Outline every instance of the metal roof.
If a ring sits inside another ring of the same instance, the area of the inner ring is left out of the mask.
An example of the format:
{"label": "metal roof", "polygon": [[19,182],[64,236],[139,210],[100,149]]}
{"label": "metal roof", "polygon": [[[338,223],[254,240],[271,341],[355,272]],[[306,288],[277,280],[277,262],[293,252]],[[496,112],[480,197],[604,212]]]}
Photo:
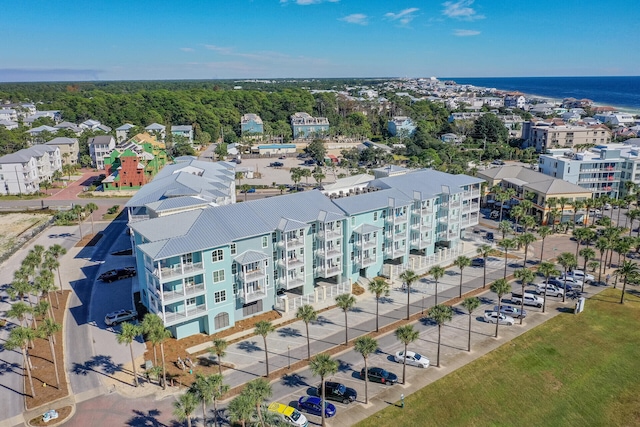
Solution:
{"label": "metal roof", "polygon": [[261,261],[268,259],[267,255],[261,252],[251,250],[247,250],[233,259],[238,263],[243,265]]}

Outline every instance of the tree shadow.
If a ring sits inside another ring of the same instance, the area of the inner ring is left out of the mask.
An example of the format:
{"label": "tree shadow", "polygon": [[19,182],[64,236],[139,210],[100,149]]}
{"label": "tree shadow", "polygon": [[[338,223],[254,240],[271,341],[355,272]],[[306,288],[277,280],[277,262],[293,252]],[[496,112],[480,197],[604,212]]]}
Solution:
{"label": "tree shadow", "polygon": [[281,384],[285,386],[290,388],[294,388],[298,387],[305,386],[309,387],[310,386],[306,381],[307,377],[294,373],[292,374],[285,374],[281,380]]}
{"label": "tree shadow", "polygon": [[338,365],[338,372],[348,372],[353,370],[352,365],[353,367],[353,364],[349,362],[347,362],[341,359],[337,359]]}
{"label": "tree shadow", "polygon": [[237,348],[244,351],[248,353],[251,353],[259,351],[263,351],[263,349],[257,345],[256,341],[251,341],[245,340],[247,341],[242,341],[238,343]]}
{"label": "tree shadow", "polygon": [[94,372],[111,378],[123,384],[129,385],[131,383],[120,380],[113,375],[117,372],[124,372],[122,365],[113,363],[111,356],[101,355],[96,355],[84,363],[80,363],[74,362],[72,366],[71,373],[76,375],[85,376],[92,372]]}
{"label": "tree shadow", "polygon": [[429,317],[421,317],[419,320],[422,325],[427,326],[437,326],[437,322],[436,322],[432,319]]}
{"label": "tree shadow", "polygon": [[152,409],[147,412],[137,410],[133,410],[134,415],[130,419],[126,421],[125,425],[133,427],[166,427],[167,425],[158,421],[157,417],[162,413],[156,409]]}
{"label": "tree shadow", "polygon": [[336,324],[325,316],[318,316],[317,320],[309,323],[314,325],[318,325],[322,326],[324,324]]}
{"label": "tree shadow", "polygon": [[384,296],[380,298],[379,301],[380,304],[391,304],[395,302],[395,299],[390,297],[388,297]]}
{"label": "tree shadow", "polygon": [[299,329],[288,327],[284,327],[280,329],[278,329],[278,334],[279,336],[284,338],[291,337],[301,337],[302,335]]}

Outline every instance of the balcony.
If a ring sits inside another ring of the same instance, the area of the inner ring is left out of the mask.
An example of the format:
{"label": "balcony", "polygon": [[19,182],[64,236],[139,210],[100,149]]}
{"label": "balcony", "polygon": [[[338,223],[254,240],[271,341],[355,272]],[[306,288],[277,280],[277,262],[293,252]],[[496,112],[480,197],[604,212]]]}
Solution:
{"label": "balcony", "polygon": [[264,287],[260,287],[254,290],[252,288],[251,292],[249,292],[245,289],[242,290],[241,297],[245,303],[248,303],[260,300],[266,297],[267,295],[266,290]]}
{"label": "balcony", "polygon": [[208,311],[206,307],[206,303],[201,305],[193,306],[188,306],[185,311],[174,312],[172,311],[165,311],[163,318],[165,327],[169,326],[189,320],[190,320],[207,315]]}
{"label": "balcony", "polygon": [[394,231],[393,233],[395,236],[404,235],[406,234],[406,229],[403,229],[399,228],[401,229],[394,229]]}
{"label": "balcony", "polygon": [[304,285],[305,281],[304,276],[297,275],[291,276],[287,275],[286,277],[280,278],[278,282],[280,286],[281,286],[288,290],[296,288],[300,286]]}
{"label": "balcony", "polygon": [[449,201],[449,207],[454,208],[459,208],[461,203],[459,200],[451,200],[453,201]]}
{"label": "balcony", "polygon": [[479,203],[467,203],[462,206],[462,212],[464,213],[474,211],[478,211],[479,209]]}
{"label": "balcony", "polygon": [[330,266],[328,267],[317,267],[316,269],[316,273],[320,276],[326,278],[332,277],[337,275],[342,271],[342,267],[338,266]]}
{"label": "balcony", "polygon": [[424,222],[420,224],[420,229],[421,231],[425,230],[429,230],[433,229],[433,223],[431,222]]}
{"label": "balcony", "polygon": [[356,244],[357,247],[362,248],[372,248],[377,246],[377,242],[376,239],[363,239],[362,241],[358,241]]}
{"label": "balcony", "polygon": [[181,264],[177,264],[170,266],[164,266],[160,268],[160,272],[156,267],[153,272],[154,276],[155,276],[162,281],[185,275],[191,275],[204,272],[204,266],[202,262],[197,263]]}
{"label": "balcony", "polygon": [[432,205],[430,206],[425,206],[420,209],[420,211],[422,215],[434,213],[434,209]]}
{"label": "balcony", "polygon": [[278,261],[278,265],[283,268],[290,269],[303,266],[305,261],[301,258],[288,258],[285,260],[282,259]]}
{"label": "balcony", "polygon": [[372,265],[376,263],[377,259],[376,257],[364,257],[360,259],[358,263],[364,268],[365,267]]}
{"label": "balcony", "polygon": [[247,272],[241,271],[239,275],[239,276],[242,281],[246,283],[247,283],[263,279],[266,277],[266,272],[262,269],[253,269],[255,270],[245,271]]}
{"label": "balcony", "polygon": [[474,190],[470,191],[467,191],[463,193],[463,199],[468,199],[479,198],[480,196],[480,190]]}
{"label": "balcony", "polygon": [[162,292],[162,299],[164,303],[169,303],[184,299],[188,297],[192,297],[200,295],[206,292],[204,284],[197,284],[199,285],[185,286],[182,290],[170,291],[166,291]]}

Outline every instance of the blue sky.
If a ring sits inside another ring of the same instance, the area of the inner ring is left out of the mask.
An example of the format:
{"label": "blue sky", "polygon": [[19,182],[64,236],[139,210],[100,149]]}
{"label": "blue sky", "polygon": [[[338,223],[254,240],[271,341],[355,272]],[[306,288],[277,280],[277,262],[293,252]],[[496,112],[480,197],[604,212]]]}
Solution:
{"label": "blue sky", "polygon": [[354,77],[474,77],[640,75],[640,50],[637,45],[637,0],[614,0],[607,2],[591,0],[510,0],[411,0],[204,0],[160,1],[138,0],[18,0],[4,5],[0,17],[0,81],[169,79]]}

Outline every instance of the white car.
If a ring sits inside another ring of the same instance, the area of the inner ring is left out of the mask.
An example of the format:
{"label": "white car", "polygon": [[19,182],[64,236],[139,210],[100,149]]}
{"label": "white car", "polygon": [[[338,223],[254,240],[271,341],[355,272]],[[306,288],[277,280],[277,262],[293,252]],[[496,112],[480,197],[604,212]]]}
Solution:
{"label": "white car", "polygon": [[596,278],[591,274],[586,273],[582,270],[574,270],[569,272],[569,275],[574,278],[575,278],[584,282],[593,282]]}
{"label": "white car", "polygon": [[606,210],[610,210],[612,209],[612,205],[610,203],[606,203],[605,205],[604,203],[603,209]]}
{"label": "white car", "polygon": [[513,317],[507,316],[503,314],[500,314],[495,311],[488,311],[484,313],[484,320],[489,323],[494,323],[499,322],[500,325],[505,325],[512,326],[515,322]]}
{"label": "white car", "polygon": [[554,285],[550,284],[547,285],[543,283],[536,286],[536,292],[538,295],[542,295],[545,291],[545,287],[546,287],[546,295],[550,296],[561,297],[562,297],[564,293],[564,289],[558,287]]}
{"label": "white car", "polygon": [[[430,363],[429,359],[419,354],[412,351],[407,351],[406,356],[406,364],[423,368],[427,368]],[[400,351],[395,354],[394,359],[397,363],[403,363],[404,355],[404,351]]]}
{"label": "white car", "polygon": [[105,316],[105,325],[110,326],[116,325],[123,322],[136,319],[138,314],[135,310],[128,310],[122,309],[117,311],[109,313]]}

